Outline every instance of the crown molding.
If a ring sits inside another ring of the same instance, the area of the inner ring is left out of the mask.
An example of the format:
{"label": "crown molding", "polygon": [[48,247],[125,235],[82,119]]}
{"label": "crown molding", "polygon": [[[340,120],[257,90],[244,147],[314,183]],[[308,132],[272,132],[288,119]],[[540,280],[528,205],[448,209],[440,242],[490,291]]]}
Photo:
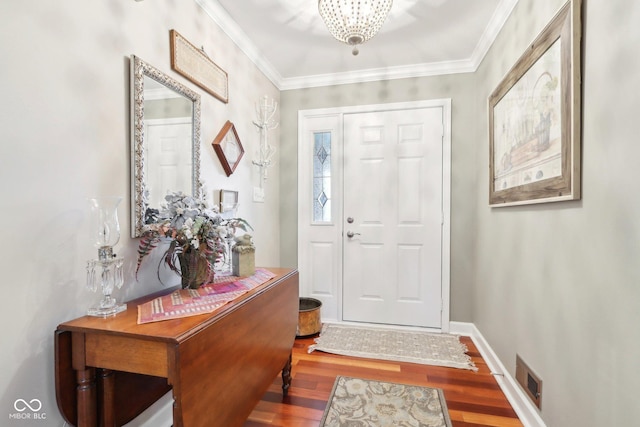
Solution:
{"label": "crown molding", "polygon": [[280,91],[288,90],[386,80],[475,72],[488,52],[491,46],[519,0],[502,0],[496,9],[491,19],[469,59],[434,63],[427,63],[362,70],[351,72],[314,75],[289,78],[284,78],[276,69],[262,54],[255,45],[233,19],[216,0],[194,0],[227,35],[249,58]]}
{"label": "crown molding", "polygon": [[287,90],[357,83],[385,80],[442,75],[447,74],[467,73],[475,71],[474,65],[468,60],[434,63],[428,63],[372,69],[360,70],[351,72],[314,75],[283,79],[279,85],[280,90]]}
{"label": "crown molding", "polygon": [[508,19],[519,0],[502,0],[494,12],[494,13],[474,50],[470,59],[474,66],[474,71],[476,71]]}
{"label": "crown molding", "polygon": [[279,90],[283,78],[275,68],[262,54],[246,34],[220,4],[214,0],[194,0],[212,19],[223,31],[249,58]]}

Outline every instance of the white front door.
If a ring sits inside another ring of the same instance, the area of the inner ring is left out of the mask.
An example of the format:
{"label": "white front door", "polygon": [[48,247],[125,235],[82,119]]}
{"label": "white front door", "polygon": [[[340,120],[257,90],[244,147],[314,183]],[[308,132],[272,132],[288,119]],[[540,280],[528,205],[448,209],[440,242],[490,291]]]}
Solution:
{"label": "white front door", "polygon": [[145,137],[148,143],[146,145],[147,149],[145,165],[145,173],[150,196],[149,205],[159,207],[165,202],[164,198],[167,192],[181,191],[187,194],[191,194],[193,190],[193,178],[191,174],[193,161],[192,136],[193,127],[190,118],[181,118],[177,119],[169,119],[149,120],[145,121]]}
{"label": "white front door", "polygon": [[344,115],[344,213],[343,320],[441,328],[442,289],[441,285],[443,201],[442,192],[442,157],[443,123],[441,108],[425,108],[409,110],[374,112]]}
{"label": "white front door", "polygon": [[[449,278],[450,100],[435,100],[422,102],[308,111],[299,113],[299,266],[302,295],[319,299],[324,303],[321,311],[323,319],[426,327],[448,331]],[[331,151],[330,162],[320,167],[318,156],[323,160],[322,137]],[[329,208],[319,213],[313,209],[321,205]],[[319,171],[328,176],[319,178]]]}

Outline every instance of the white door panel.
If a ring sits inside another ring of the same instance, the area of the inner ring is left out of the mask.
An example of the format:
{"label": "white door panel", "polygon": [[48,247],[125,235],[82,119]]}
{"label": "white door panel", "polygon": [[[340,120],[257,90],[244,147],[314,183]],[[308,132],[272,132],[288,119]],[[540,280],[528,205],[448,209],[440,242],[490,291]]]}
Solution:
{"label": "white door panel", "polygon": [[146,146],[148,151],[146,152],[145,173],[151,199],[149,201],[150,206],[161,206],[165,201],[166,189],[173,191],[182,191],[188,194],[192,193],[192,178],[191,174],[193,158],[192,139],[192,125],[190,120],[181,119],[145,120],[145,137],[148,142]]}
{"label": "white door panel", "polygon": [[355,219],[352,224],[345,223],[345,230],[357,233],[353,238],[345,235],[343,274],[343,320],[441,328],[441,310],[442,186],[442,111],[439,107],[402,111],[372,112],[344,115],[344,215]]}
{"label": "white door panel", "polygon": [[[450,100],[417,102],[303,111],[299,112],[298,183],[298,242],[301,295],[320,299],[323,304],[321,311],[323,320],[348,321],[419,326],[448,331],[449,302]],[[331,165],[325,164],[320,175],[329,170],[329,176],[318,181],[318,153],[314,151],[314,138],[323,132],[331,135]],[[329,198],[325,205],[331,207],[318,216],[318,197],[325,189]]]}

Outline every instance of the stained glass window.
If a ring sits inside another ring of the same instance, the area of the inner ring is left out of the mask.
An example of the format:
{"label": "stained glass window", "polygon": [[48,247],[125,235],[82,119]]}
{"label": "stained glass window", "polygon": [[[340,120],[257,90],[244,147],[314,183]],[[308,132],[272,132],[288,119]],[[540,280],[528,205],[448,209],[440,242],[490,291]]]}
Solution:
{"label": "stained glass window", "polygon": [[314,133],[313,168],[313,222],[331,222],[331,132]]}

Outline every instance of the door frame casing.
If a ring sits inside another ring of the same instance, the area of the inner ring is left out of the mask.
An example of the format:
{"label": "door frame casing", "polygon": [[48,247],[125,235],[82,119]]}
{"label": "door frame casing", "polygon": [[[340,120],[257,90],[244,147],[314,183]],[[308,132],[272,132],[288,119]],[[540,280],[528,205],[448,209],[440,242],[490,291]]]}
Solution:
{"label": "door frame casing", "polygon": [[[306,227],[311,224],[310,211],[307,201],[310,193],[305,180],[309,177],[308,162],[303,157],[307,151],[302,145],[305,140],[305,134],[310,131],[307,125],[309,120],[326,118],[335,122],[335,128],[331,130],[337,132],[336,149],[332,149],[334,157],[332,164],[332,175],[339,179],[339,183],[332,184],[332,189],[334,201],[333,212],[334,217],[342,219],[343,215],[342,205],[343,191],[342,185],[344,116],[348,114],[428,108],[441,108],[443,123],[442,154],[442,208],[441,247],[442,252],[441,267],[441,295],[442,299],[441,316],[441,328],[437,331],[448,332],[450,328],[450,235],[451,177],[451,98],[440,99],[339,107],[304,110],[298,111],[298,266],[300,272],[300,295],[316,298],[323,300],[323,294],[314,294],[310,288],[309,281],[303,279],[305,275],[304,269],[308,266],[309,253],[306,249],[310,233]],[[336,269],[339,273],[331,287],[333,294],[321,312],[323,320],[332,321],[343,321],[342,304],[343,285],[342,280],[342,227],[343,221],[334,220],[334,236],[339,247]],[[340,167],[336,172],[334,162]]]}

